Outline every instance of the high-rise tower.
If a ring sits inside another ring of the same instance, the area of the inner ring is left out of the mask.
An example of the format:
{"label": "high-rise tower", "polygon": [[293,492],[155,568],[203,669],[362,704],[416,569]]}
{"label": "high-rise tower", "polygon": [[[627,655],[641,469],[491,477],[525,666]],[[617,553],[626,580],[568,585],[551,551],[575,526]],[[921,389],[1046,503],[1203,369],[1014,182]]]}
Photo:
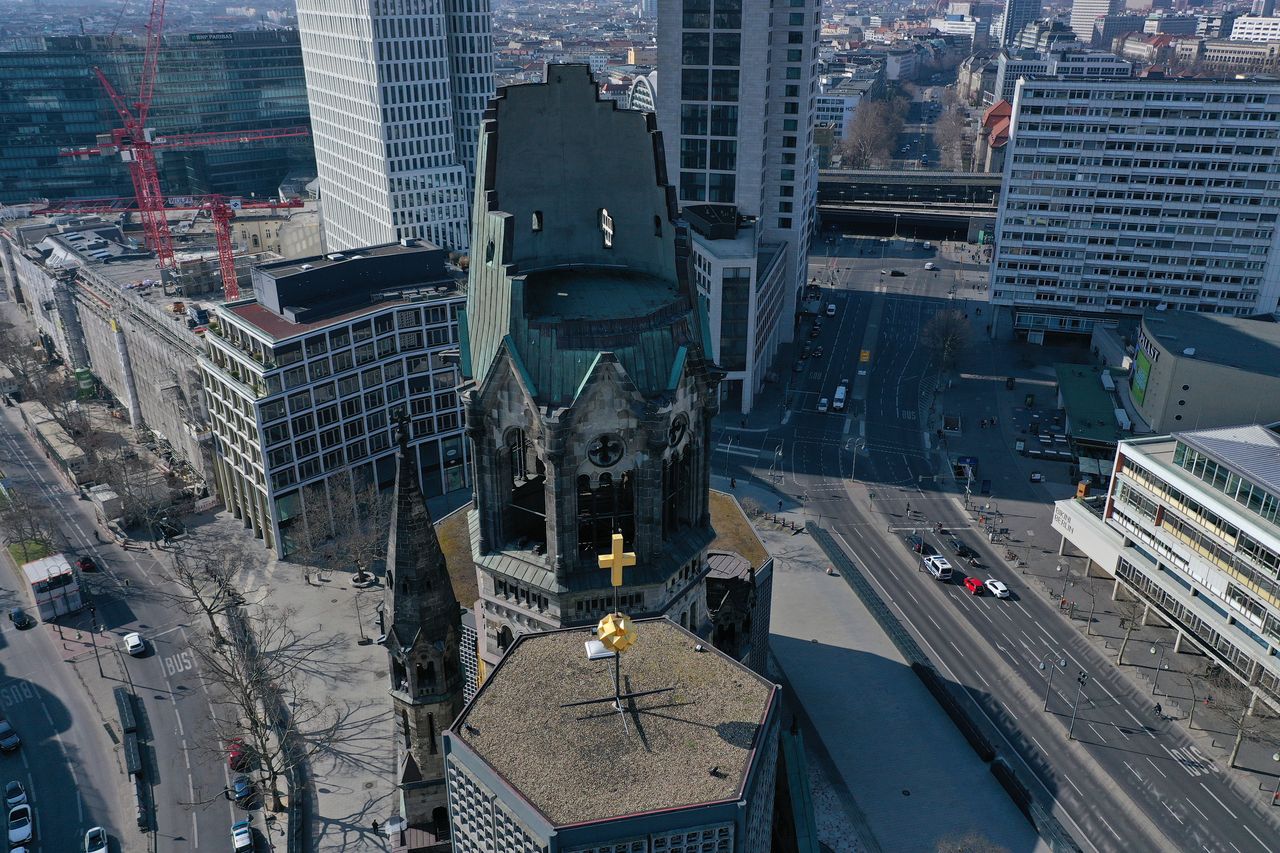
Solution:
{"label": "high-rise tower", "polygon": [[1003,16],[1003,29],[999,46],[1010,49],[1015,46],[1022,31],[1027,25],[1040,18],[1043,8],[1043,0],[1007,0]]}
{"label": "high-rise tower", "polygon": [[494,100],[481,132],[468,306],[463,323],[462,360],[467,428],[474,450],[476,505],[469,520],[482,602],[482,657],[494,663],[521,633],[594,623],[613,607],[609,573],[597,567],[615,531],[639,557],[619,606],[632,616],[665,615],[696,631],[706,629],[706,549],[714,537],[709,518],[710,425],[717,408],[718,372],[710,360],[706,316],[689,277],[686,234],[678,228],[673,192],[666,180],[661,140],[651,114],[621,109],[599,98],[587,65],[552,65],[545,83],[504,88]]}
{"label": "high-rise tower", "polygon": [[[658,23],[658,122],[667,142],[666,163],[681,208],[706,204],[737,208],[724,212],[737,231],[731,238],[702,239],[695,233],[691,249],[716,276],[698,284],[712,317],[713,357],[727,372],[725,389],[733,404],[748,412],[780,343],[791,339],[798,299],[806,281],[807,257],[815,216],[817,163],[813,139],[817,92],[817,48],[820,25],[820,0],[794,0],[784,8],[763,0],[674,0],[660,5]],[[745,263],[740,245],[753,249]]]}
{"label": "high-rise tower", "polygon": [[422,238],[447,249],[467,249],[475,142],[480,117],[494,86],[488,0],[298,0],[298,14],[328,250],[342,250],[396,241],[402,238]]}
{"label": "high-rise tower", "polygon": [[459,652],[461,614],[429,511],[419,489],[413,454],[408,451],[409,420],[402,412],[398,426],[399,450],[386,564],[393,622],[385,640],[390,660],[390,689],[401,751],[399,783],[402,813],[410,825],[432,833],[443,842],[448,836],[448,825],[441,732],[451,724],[463,706],[463,680]]}

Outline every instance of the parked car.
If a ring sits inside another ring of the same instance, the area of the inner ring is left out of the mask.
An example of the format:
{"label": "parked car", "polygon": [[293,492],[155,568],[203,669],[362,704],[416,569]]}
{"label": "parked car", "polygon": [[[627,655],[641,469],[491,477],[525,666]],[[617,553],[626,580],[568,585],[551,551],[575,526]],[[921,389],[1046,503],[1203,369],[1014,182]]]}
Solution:
{"label": "parked car", "polygon": [[133,632],[126,635],[123,639],[123,644],[127,652],[132,656],[139,656],[145,653],[147,648],[146,642],[139,633]]}
{"label": "parked car", "polygon": [[21,739],[11,725],[7,720],[0,720],[0,751],[7,752],[11,752],[17,749],[21,746]]}
{"label": "parked car", "polygon": [[793,372],[798,373],[802,372],[805,368],[805,363],[803,359],[797,359],[793,365]]}
{"label": "parked car", "polygon": [[95,572],[99,570],[98,565],[92,557],[86,555],[77,559],[76,563],[77,567],[83,572]]}
{"label": "parked car", "polygon": [[108,837],[106,831],[101,827],[96,826],[91,828],[85,833],[84,840],[84,853],[108,853]]}
{"label": "parked car", "polygon": [[907,275],[903,270],[894,269],[890,271],[890,275],[896,277],[902,277]]}
{"label": "parked car", "polygon": [[229,769],[236,772],[243,772],[251,768],[252,762],[251,752],[242,738],[233,738],[227,743],[227,764]]}
{"label": "parked car", "polygon": [[24,630],[33,626],[36,624],[34,620],[20,608],[15,608],[10,610],[9,615],[9,619],[17,629]]}
{"label": "parked car", "polygon": [[816,338],[820,336],[821,332],[821,327],[816,325],[811,328],[809,335],[810,338]]}
{"label": "parked car", "polygon": [[1002,599],[1007,598],[1011,595],[1008,587],[1002,582],[998,580],[989,578],[985,582],[986,588],[996,597]]}
{"label": "parked car", "polygon": [[819,358],[823,357],[824,353],[824,347],[818,346],[813,350],[812,357],[815,358]]}
{"label": "parked car", "polygon": [[928,271],[932,271],[937,269],[935,262],[925,262],[924,269]]}
{"label": "parked car", "polygon": [[1037,471],[1033,471],[1030,475],[1030,482],[1035,483],[1040,483],[1044,482],[1044,478],[1042,472]]}
{"label": "parked car", "polygon": [[241,853],[241,851],[252,851],[254,848],[254,839],[251,824],[249,820],[245,819],[232,823],[231,832],[234,853]]}
{"label": "parked car", "polygon": [[253,800],[256,794],[256,789],[252,780],[247,775],[239,775],[232,781],[232,790],[233,796],[237,804],[243,807],[247,807],[249,803]]}
{"label": "parked car", "polygon": [[967,590],[974,595],[978,595],[982,593],[984,586],[983,581],[978,578],[970,576],[965,578],[964,584]]}
{"label": "parked car", "polygon": [[29,804],[22,804],[10,809],[8,817],[8,839],[11,846],[17,845],[30,841],[34,835],[33,823],[34,817]]}
{"label": "parked car", "polygon": [[823,396],[818,402],[817,407],[817,411],[821,413],[828,412],[829,408],[829,399]]}
{"label": "parked car", "polygon": [[836,315],[837,311],[836,305],[833,303],[829,303],[826,307],[825,312],[827,317],[833,317]]}
{"label": "parked car", "polygon": [[809,358],[813,351],[813,345],[807,342],[802,345],[800,357],[803,359]]}
{"label": "parked car", "polygon": [[27,795],[24,787],[20,781],[15,780],[7,783],[5,787],[5,797],[6,807],[10,808],[27,802]]}

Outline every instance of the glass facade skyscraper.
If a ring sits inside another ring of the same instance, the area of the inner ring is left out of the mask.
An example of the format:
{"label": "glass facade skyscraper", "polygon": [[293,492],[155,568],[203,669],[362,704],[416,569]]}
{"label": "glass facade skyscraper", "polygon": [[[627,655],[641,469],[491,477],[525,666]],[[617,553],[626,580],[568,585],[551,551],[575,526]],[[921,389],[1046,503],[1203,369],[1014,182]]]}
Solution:
{"label": "glass facade skyscraper", "polygon": [[[143,42],[132,36],[77,36],[14,40],[0,45],[0,184],[0,203],[18,203],[30,200],[133,195],[127,168],[118,158],[101,157],[83,161],[58,156],[60,149],[93,145],[96,136],[119,126],[120,120],[92,70],[97,65],[128,102],[134,99],[143,58]],[[158,134],[245,130],[309,124],[309,114],[297,31],[252,31],[227,33],[192,33],[166,37],[149,122]],[[312,144],[306,137],[160,153],[161,186],[167,194],[274,195],[282,179],[292,170],[314,171]]]}

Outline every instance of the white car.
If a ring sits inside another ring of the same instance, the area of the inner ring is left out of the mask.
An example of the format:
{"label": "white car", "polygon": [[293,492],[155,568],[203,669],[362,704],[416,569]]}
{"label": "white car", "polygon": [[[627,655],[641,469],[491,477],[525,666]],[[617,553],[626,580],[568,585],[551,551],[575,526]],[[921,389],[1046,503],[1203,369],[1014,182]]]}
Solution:
{"label": "white car", "polygon": [[1003,599],[1010,597],[1010,592],[1008,588],[1003,582],[994,579],[988,578],[984,583],[988,591],[997,598]]}
{"label": "white car", "polygon": [[836,315],[837,311],[836,305],[833,303],[829,303],[826,307],[825,314],[829,317],[833,317]]}
{"label": "white car", "polygon": [[818,412],[823,413],[827,412],[829,409],[829,399],[825,397],[819,399],[817,407]]}
{"label": "white car", "polygon": [[108,853],[108,838],[105,830],[101,827],[95,827],[88,830],[84,837],[84,853]]}
{"label": "white car", "polygon": [[252,851],[254,848],[254,840],[250,821],[246,819],[233,823],[231,830],[233,845],[233,850],[237,853],[242,853],[242,851]]}
{"label": "white car", "polygon": [[126,651],[132,656],[139,656],[145,653],[146,649],[146,642],[139,633],[135,632],[125,635],[123,642]]}
{"label": "white car", "polygon": [[11,846],[21,844],[30,841],[33,836],[33,815],[29,804],[22,804],[10,809],[8,819],[8,839]]}
{"label": "white car", "polygon": [[5,799],[7,808],[11,808],[15,806],[27,803],[27,795],[24,787],[20,781],[15,780],[7,783],[5,787]]}
{"label": "white car", "polygon": [[937,268],[935,263],[931,262],[926,262],[924,265],[924,269],[928,271],[936,270]]}

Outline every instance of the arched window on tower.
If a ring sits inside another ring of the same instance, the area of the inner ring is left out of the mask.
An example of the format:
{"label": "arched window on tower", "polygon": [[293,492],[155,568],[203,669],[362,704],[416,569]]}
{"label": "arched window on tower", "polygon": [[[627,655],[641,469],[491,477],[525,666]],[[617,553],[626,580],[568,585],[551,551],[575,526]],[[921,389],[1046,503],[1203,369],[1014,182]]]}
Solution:
{"label": "arched window on tower", "polygon": [[663,475],[663,493],[662,518],[664,535],[668,536],[693,523],[693,468],[691,451],[687,446],[684,450],[673,454],[664,462]]}
{"label": "arched window on tower", "polygon": [[522,541],[535,550],[545,550],[547,538],[545,499],[545,468],[537,453],[536,446],[524,430],[515,427],[507,431],[505,438],[506,463],[510,473],[509,493],[510,501],[510,529],[504,531],[508,542]]}
{"label": "arched window on tower", "polygon": [[634,508],[634,472],[626,471],[617,477],[609,473],[601,473],[597,483],[593,489],[590,476],[584,475],[579,477],[577,483],[578,511],[578,533],[579,551],[584,559],[610,550],[612,533],[621,532],[628,547],[634,542],[635,531]]}

